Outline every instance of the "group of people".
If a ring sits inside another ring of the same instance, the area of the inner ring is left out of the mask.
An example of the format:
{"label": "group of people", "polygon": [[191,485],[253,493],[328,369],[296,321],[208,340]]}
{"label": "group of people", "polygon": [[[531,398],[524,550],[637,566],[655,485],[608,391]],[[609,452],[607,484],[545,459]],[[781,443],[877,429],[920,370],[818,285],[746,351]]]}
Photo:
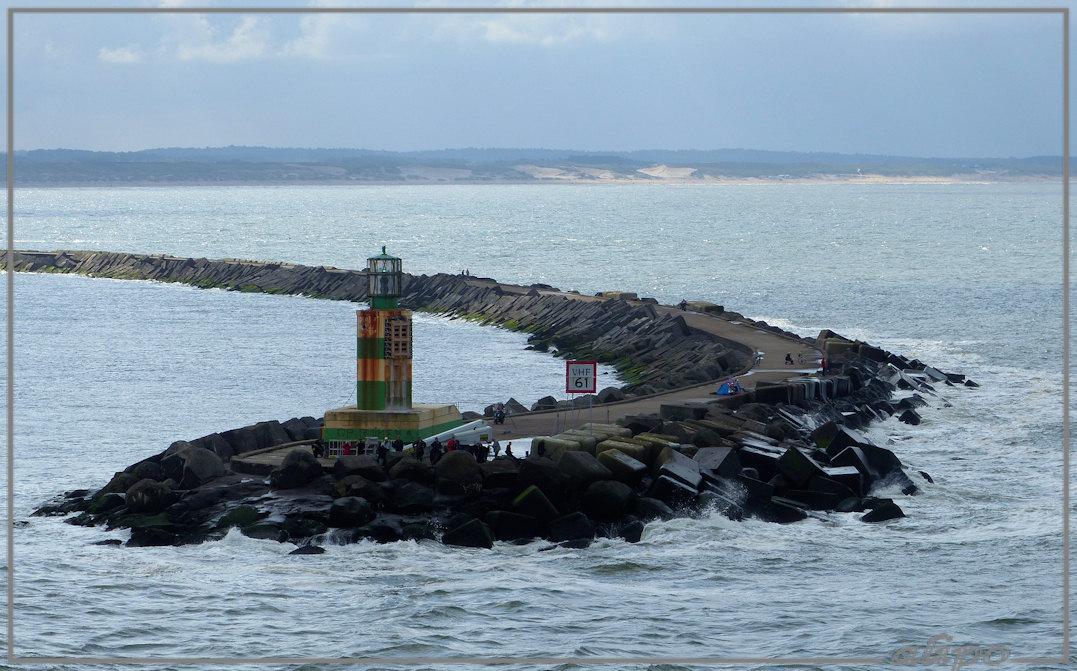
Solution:
{"label": "group of people", "polygon": [[[481,463],[490,460],[492,452],[493,459],[501,458],[502,447],[497,438],[488,444],[481,442],[469,445],[462,444],[453,434],[444,444],[436,436],[430,444],[421,438],[412,443],[413,456],[419,461],[428,460],[432,465],[437,463],[446,453],[461,450],[469,452]],[[403,452],[405,448],[405,442],[399,438],[391,442],[386,438],[382,438],[373,449],[378,462],[384,467],[388,467],[388,455],[390,451]],[[315,458],[330,457],[328,446],[319,438],[311,445]],[[365,453],[365,448],[361,445],[357,450],[355,444],[345,441],[341,446],[341,456]],[[512,453],[512,443],[508,442],[504,449],[504,458],[515,460],[516,456]]]}

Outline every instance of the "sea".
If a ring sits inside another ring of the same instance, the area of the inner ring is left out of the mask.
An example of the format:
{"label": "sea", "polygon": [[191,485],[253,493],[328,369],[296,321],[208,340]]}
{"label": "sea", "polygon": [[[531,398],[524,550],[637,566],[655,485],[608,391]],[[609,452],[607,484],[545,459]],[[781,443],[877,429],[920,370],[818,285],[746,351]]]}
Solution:
{"label": "sea", "polygon": [[[41,250],[78,249],[278,261],[359,269],[384,246],[412,273],[462,272],[518,284],[543,283],[578,292],[632,291],[667,304],[702,299],[809,337],[826,328],[973,379],[979,387],[937,386],[915,427],[890,419],[869,428],[872,439],[896,452],[922,491],[913,497],[891,490],[907,517],[871,525],[846,512],[784,526],[712,515],[649,523],[639,544],[602,538],[586,549],[498,543],[490,550],[449,547],[431,541],[329,545],[321,556],[289,556],[295,546],[230,534],[221,541],[182,547],[130,548],[97,544],[128,532],[75,526],[29,513],[58,493],[103,486],[113,473],[178,441],[262,421],[320,414],[353,401],[355,303],[199,289],[181,285],[42,274],[14,274],[14,339],[14,482],[3,482],[14,504],[12,562],[0,576],[10,590],[10,632],[0,629],[9,657],[0,668],[111,668],[420,669],[842,669],[932,667],[1055,669],[1064,644],[1063,459],[1063,188],[1058,181],[1013,183],[238,186],[16,189],[14,197],[14,247]],[[512,397],[528,406],[542,396],[564,397],[564,360],[526,349],[525,334],[419,313],[415,325],[415,399],[477,410]],[[606,369],[598,386],[617,386],[616,373]]]}

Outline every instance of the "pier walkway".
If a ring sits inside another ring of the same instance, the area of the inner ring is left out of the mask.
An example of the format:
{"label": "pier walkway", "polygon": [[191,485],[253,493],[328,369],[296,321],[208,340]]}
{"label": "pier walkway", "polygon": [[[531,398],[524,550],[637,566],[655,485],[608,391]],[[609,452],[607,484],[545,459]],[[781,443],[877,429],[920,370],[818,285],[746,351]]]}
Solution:
{"label": "pier walkway", "polygon": [[[760,382],[779,382],[789,378],[817,372],[822,354],[818,349],[801,339],[760,328],[750,323],[663,305],[653,305],[660,315],[667,313],[682,316],[689,327],[743,344],[756,353],[756,359],[749,367],[734,374],[744,389],[751,390]],[[596,405],[591,409],[585,408],[550,410],[510,415],[504,425],[493,425],[495,435],[499,440],[551,435],[590,422],[611,423],[623,416],[658,413],[662,405],[704,404],[718,402],[723,398],[712,393],[725,378],[718,380],[618,402]],[[547,290],[539,293],[586,301],[602,301],[611,299],[566,292]],[[503,291],[524,293],[531,288],[499,284]],[[468,283],[476,286],[494,284],[491,280],[469,279]],[[791,354],[795,362],[804,361],[791,366],[784,363],[787,352]]]}

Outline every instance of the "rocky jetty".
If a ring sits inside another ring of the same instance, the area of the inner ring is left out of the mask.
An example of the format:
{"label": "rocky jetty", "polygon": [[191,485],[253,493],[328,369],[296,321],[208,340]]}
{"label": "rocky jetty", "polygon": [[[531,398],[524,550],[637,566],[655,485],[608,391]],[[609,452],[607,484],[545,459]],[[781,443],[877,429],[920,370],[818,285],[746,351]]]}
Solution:
{"label": "rocky jetty", "polygon": [[[319,421],[311,417],[258,424],[189,441],[177,441],[158,454],[129,466],[98,491],[72,491],[41,507],[34,515],[70,515],[69,523],[131,529],[129,546],[190,544],[223,537],[234,526],[248,536],[295,543],[300,553],[317,553],[322,545],[425,538],[451,545],[490,548],[494,542],[547,542],[582,548],[598,537],[618,537],[635,543],[650,520],[716,512],[735,520],[750,517],[782,523],[854,512],[865,522],[879,522],[904,516],[894,497],[914,495],[931,476],[919,472],[913,480],[892,450],[872,442],[860,431],[867,423],[894,416],[916,425],[921,407],[946,404],[937,386],[975,383],[824,330],[817,343],[830,354],[832,374],[793,379],[704,405],[666,406],[656,415],[622,417],[615,425],[591,424],[534,442],[531,456],[480,462],[467,451],[450,452],[435,464],[417,460],[408,452],[392,452],[384,465],[366,454],[319,461],[308,446],[319,431]],[[278,468],[266,472],[239,472],[236,456],[292,446]]]}
{"label": "rocky jetty", "polygon": [[[405,275],[401,307],[468,319],[529,333],[530,346],[568,358],[594,360],[613,366],[626,384],[619,390],[622,394],[639,395],[716,380],[746,370],[755,354],[743,344],[689,327],[682,316],[659,312],[653,300],[617,291],[590,298],[544,285],[517,286],[469,276],[442,274],[432,275]],[[366,301],[368,283],[365,271],[230,259],[214,260],[106,252],[78,251],[33,252],[16,251],[14,265],[17,271],[75,273],[98,277],[186,283],[198,287],[356,301]],[[741,320],[780,333],[780,329],[746,319],[710,303],[693,302],[692,309],[726,318]],[[801,340],[793,334],[786,334],[791,339]]]}

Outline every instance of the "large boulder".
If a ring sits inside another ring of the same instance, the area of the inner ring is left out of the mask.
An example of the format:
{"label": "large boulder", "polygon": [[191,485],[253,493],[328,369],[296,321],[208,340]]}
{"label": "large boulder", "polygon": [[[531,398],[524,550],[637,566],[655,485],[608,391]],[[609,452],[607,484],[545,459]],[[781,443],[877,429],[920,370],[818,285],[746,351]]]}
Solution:
{"label": "large boulder", "polygon": [[517,462],[511,459],[497,459],[481,463],[480,462],[479,466],[483,476],[484,489],[505,488],[510,488],[514,486],[517,480],[519,468]]}
{"label": "large boulder", "polygon": [[578,489],[584,488],[596,481],[613,479],[612,471],[597,460],[591,453],[579,451],[563,452],[556,464],[569,478],[572,485]]}
{"label": "large boulder", "polygon": [[319,478],[324,474],[324,470],[319,461],[315,458],[310,450],[302,448],[296,448],[288,453],[282,461],[281,467],[270,474],[270,481],[273,486],[283,489],[297,488],[307,484]]}
{"label": "large boulder", "polygon": [[599,521],[613,521],[620,517],[631,505],[634,495],[632,489],[627,484],[614,480],[600,480],[589,485],[582,496],[581,507],[585,514]]}
{"label": "large boulder", "polygon": [[524,490],[533,485],[538,487],[555,507],[559,507],[565,502],[570,486],[570,478],[550,459],[539,457],[530,457],[519,463],[519,472],[516,485],[519,490]]}
{"label": "large boulder", "polygon": [[509,511],[494,510],[486,513],[483,518],[497,540],[504,541],[514,541],[534,538],[538,536],[540,530],[538,521],[530,516]]}
{"label": "large boulder", "polygon": [[133,484],[126,492],[126,505],[131,512],[153,515],[161,512],[175,501],[171,487],[164,483],[149,478],[145,478]]}
{"label": "large boulder", "polygon": [[639,461],[627,455],[618,449],[608,449],[598,454],[598,461],[609,469],[615,479],[633,486],[639,483],[648,472],[646,465]]}
{"label": "large boulder", "polygon": [[493,534],[488,526],[478,519],[471,519],[463,524],[446,532],[442,537],[442,544],[470,547],[492,548],[494,539]]}
{"label": "large boulder", "polygon": [[531,517],[543,523],[549,522],[560,515],[558,510],[539,487],[531,484],[513,500],[513,508],[517,513]]}
{"label": "large boulder", "polygon": [[336,459],[332,469],[332,475],[339,480],[351,475],[359,475],[372,482],[381,482],[387,479],[385,472],[374,456],[368,455],[346,455]]}
{"label": "large boulder", "polygon": [[184,461],[181,478],[179,483],[182,488],[191,489],[198,487],[226,473],[226,469],[220,457],[215,453],[207,449],[195,447],[185,453]]}
{"label": "large boulder", "polygon": [[593,539],[595,532],[594,523],[583,513],[578,511],[553,520],[549,524],[549,539],[555,542],[582,539]]}
{"label": "large boulder", "polygon": [[435,469],[437,490],[444,494],[459,494],[476,493],[482,490],[482,472],[474,456],[468,452],[460,450],[455,450],[445,454],[436,464]]}
{"label": "large boulder", "polygon": [[332,527],[357,527],[370,523],[375,517],[375,513],[369,502],[364,498],[352,496],[338,498],[334,500],[329,512],[328,525]]}
{"label": "large boulder", "polygon": [[405,514],[411,514],[431,511],[437,508],[435,501],[436,494],[433,489],[417,482],[403,480],[398,482],[392,494],[391,500],[391,510]]}
{"label": "large boulder", "polygon": [[389,475],[392,480],[401,479],[407,480],[424,485],[432,485],[435,480],[435,476],[433,468],[428,464],[419,462],[411,456],[406,456],[399,459],[389,470]]}

